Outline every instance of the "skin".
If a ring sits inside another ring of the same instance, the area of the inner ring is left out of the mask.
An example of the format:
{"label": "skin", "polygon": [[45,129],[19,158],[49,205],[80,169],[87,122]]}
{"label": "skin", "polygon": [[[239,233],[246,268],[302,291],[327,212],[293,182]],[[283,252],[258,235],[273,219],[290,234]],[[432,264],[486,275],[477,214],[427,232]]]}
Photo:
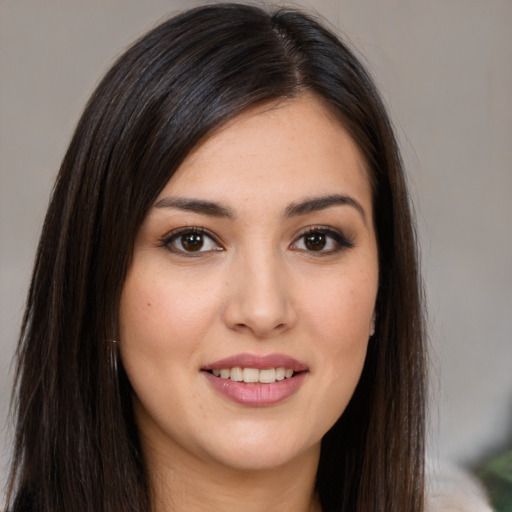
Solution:
{"label": "skin", "polygon": [[[124,286],[120,307],[120,345],[122,361],[134,390],[134,410],[150,475],[155,510],[293,511],[319,510],[313,491],[321,438],[343,412],[360,377],[373,324],[378,282],[377,244],[372,219],[372,195],[364,159],[343,126],[313,96],[305,96],[254,109],[232,120],[190,154],[163,190],[142,225],[136,241],[133,262]],[[299,390],[284,400],[271,406],[251,407],[234,402],[215,390],[201,369],[210,363],[242,352],[256,355],[283,354],[303,362],[309,368]],[[230,211],[230,217],[176,207],[175,198],[213,201]],[[335,194],[349,197],[352,203],[323,205],[316,210],[290,213],[291,205]],[[190,227],[206,229],[200,251],[187,251],[175,230]],[[321,243],[307,245],[304,232],[318,227]],[[328,232],[341,233],[347,243],[338,244]]]}

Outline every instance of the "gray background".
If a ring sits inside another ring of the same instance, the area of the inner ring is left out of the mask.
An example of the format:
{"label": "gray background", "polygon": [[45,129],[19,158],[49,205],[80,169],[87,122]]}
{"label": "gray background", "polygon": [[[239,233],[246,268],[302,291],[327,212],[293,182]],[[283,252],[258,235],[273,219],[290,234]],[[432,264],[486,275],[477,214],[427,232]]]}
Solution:
{"label": "gray background", "polygon": [[[510,444],[512,429],[512,237],[512,0],[320,0],[294,3],[316,10],[342,31],[376,77],[397,128],[415,202],[422,249],[422,261],[430,312],[429,331],[432,345],[430,447],[434,455],[470,466],[489,454]],[[0,426],[6,422],[12,372],[10,368],[37,241],[53,180],[79,114],[98,79],[127,44],[174,11],[201,3],[192,1],[136,0],[0,0]],[[0,437],[0,485],[5,475],[12,430],[5,426]]]}

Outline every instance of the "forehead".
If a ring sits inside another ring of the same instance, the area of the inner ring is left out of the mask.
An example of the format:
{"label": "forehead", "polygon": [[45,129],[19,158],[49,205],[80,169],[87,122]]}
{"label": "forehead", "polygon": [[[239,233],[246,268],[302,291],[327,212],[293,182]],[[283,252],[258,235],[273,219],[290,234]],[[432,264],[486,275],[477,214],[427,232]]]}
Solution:
{"label": "forehead", "polygon": [[172,194],[192,197],[213,195],[227,203],[239,203],[258,197],[263,201],[290,200],[309,195],[318,195],[336,192],[355,194],[361,201],[370,200],[371,193],[365,161],[359,149],[342,124],[313,95],[296,98],[252,109],[233,119],[196,148],[185,160],[164,188],[160,197]]}

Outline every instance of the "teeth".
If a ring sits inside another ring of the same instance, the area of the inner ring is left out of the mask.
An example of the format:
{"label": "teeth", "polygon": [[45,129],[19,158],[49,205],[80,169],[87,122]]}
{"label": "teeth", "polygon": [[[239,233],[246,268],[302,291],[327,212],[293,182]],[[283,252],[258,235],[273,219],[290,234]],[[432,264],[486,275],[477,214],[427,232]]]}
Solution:
{"label": "teeth", "polygon": [[258,369],[250,368],[244,368],[243,371],[243,379],[242,377],[243,382],[250,383],[255,383],[259,381],[259,371]]}
{"label": "teeth", "polygon": [[265,369],[259,371],[259,382],[264,383],[272,383],[276,381],[276,370],[274,369]]}
{"label": "teeth", "polygon": [[230,370],[230,376],[231,380],[239,382],[243,380],[243,372],[242,368],[238,367],[235,367]]}
{"label": "teeth", "polygon": [[235,368],[216,369],[212,370],[213,375],[225,379],[230,379],[237,382],[254,383],[273,383],[277,381],[281,381],[286,378],[290,378],[294,375],[292,369],[282,367],[266,369],[262,369],[234,367]]}

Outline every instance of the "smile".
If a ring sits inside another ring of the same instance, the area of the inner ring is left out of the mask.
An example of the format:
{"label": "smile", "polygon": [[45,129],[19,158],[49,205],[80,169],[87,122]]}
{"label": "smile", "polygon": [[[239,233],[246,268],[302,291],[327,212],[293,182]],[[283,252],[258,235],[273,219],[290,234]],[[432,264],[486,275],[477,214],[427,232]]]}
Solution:
{"label": "smile", "polygon": [[291,357],[279,354],[260,355],[248,354],[237,354],[237,355],[220,360],[201,368],[203,374],[214,390],[228,400],[249,407],[260,407],[276,405],[297,393],[301,387],[309,373],[309,366]]}
{"label": "smile", "polygon": [[291,378],[294,373],[293,369],[281,367],[264,369],[234,367],[232,368],[215,369],[211,371],[213,375],[222,379],[229,379],[236,382],[253,383],[260,383],[269,384]]}

